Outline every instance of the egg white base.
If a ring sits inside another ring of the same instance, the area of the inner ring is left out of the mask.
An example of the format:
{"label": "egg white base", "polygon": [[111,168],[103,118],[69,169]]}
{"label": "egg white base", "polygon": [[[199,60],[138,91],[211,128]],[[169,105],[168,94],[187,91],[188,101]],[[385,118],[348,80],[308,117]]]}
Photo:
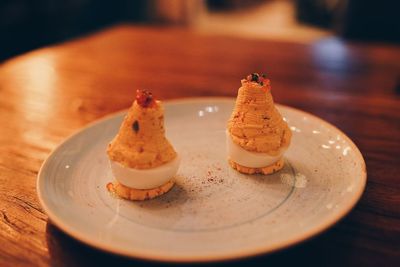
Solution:
{"label": "egg white base", "polygon": [[240,165],[251,168],[261,168],[272,165],[280,159],[284,153],[285,149],[281,149],[280,153],[276,156],[272,156],[266,153],[253,152],[246,150],[240,146],[234,143],[229,132],[226,130],[226,136],[227,152],[230,159]]}
{"label": "egg white base", "polygon": [[177,172],[179,168],[180,158],[177,154],[177,157],[172,161],[157,167],[149,169],[137,169],[126,167],[119,163],[114,161],[110,160],[110,165],[114,176],[117,181],[123,185],[131,188],[140,189],[152,189],[163,185],[173,178]]}

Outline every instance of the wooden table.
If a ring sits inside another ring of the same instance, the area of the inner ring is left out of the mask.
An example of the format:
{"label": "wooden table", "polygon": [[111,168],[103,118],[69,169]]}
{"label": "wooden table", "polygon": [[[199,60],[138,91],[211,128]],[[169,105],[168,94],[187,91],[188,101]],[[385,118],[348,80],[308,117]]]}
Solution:
{"label": "wooden table", "polygon": [[207,35],[180,29],[136,27],[122,25],[98,33],[91,36],[35,51],[10,60],[0,66],[0,266],[35,265],[76,266],[119,264],[140,265],[144,263],[97,251],[67,236],[49,222],[38,202],[35,186],[37,173],[42,163],[52,149],[66,137],[88,123],[116,111],[127,108],[131,103],[137,88],[149,88],[161,99],[198,96],[235,96],[241,78],[253,71],[266,72],[272,80],[274,97],[277,102],[308,111],[336,125],[353,139],[365,157],[368,174],[368,181],[365,193],[355,209],[343,220],[328,231],[312,240],[282,252],[229,264],[258,263],[286,265],[298,264],[344,266],[396,266],[400,261],[400,47],[347,44],[333,38],[310,45],[258,40],[251,40]]}

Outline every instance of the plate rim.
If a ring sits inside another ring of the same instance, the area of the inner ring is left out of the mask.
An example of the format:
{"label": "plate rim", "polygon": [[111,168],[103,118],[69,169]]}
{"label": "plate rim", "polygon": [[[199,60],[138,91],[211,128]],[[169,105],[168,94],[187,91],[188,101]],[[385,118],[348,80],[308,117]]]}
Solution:
{"label": "plate rim", "polygon": [[[326,220],[320,225],[309,230],[300,235],[273,245],[267,246],[245,251],[228,253],[224,255],[198,256],[170,256],[166,254],[153,253],[149,252],[143,254],[144,251],[139,252],[131,251],[130,253],[123,251],[117,249],[104,243],[94,241],[78,231],[72,228],[62,221],[46,204],[44,198],[41,193],[40,185],[44,178],[44,169],[48,162],[61,147],[66,142],[80,133],[94,126],[112,118],[126,113],[127,109],[125,109],[108,114],[85,125],[66,137],[58,144],[54,147],[43,162],[37,175],[36,186],[36,190],[40,205],[43,209],[51,223],[74,239],[94,248],[98,249],[104,252],[110,253],[134,259],[157,262],[184,263],[198,262],[200,263],[229,261],[270,254],[307,241],[317,236],[342,220],[353,209],[360,199],[365,190],[367,179],[367,171],[365,161],[363,156],[356,144],[341,130],[337,127],[329,122],[317,116],[305,111],[285,105],[275,103],[278,107],[282,107],[308,116],[316,120],[320,123],[336,130],[346,139],[361,164],[362,172],[360,178],[361,185],[358,189],[352,196],[348,205],[343,208],[333,217]],[[236,97],[215,96],[217,97],[188,97],[163,100],[164,105],[211,102],[210,101],[228,102],[235,101]]]}

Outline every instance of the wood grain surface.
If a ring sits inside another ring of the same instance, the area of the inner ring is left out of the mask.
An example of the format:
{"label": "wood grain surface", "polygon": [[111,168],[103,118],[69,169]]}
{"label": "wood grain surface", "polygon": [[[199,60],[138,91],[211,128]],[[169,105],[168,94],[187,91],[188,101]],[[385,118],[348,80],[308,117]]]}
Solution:
{"label": "wood grain surface", "polygon": [[50,223],[38,202],[35,185],[39,168],[51,150],[66,137],[86,124],[113,112],[128,108],[138,88],[150,89],[160,99],[200,96],[235,96],[242,77],[251,72],[266,72],[272,80],[273,92],[276,102],[292,106],[312,113],[334,124],[352,138],[365,157],[368,175],[366,191],[355,209],[343,220],[327,232],[301,245],[270,255],[224,264],[229,265],[255,264],[287,266],[297,264],[325,266],[400,266],[400,48],[395,46],[349,44],[333,38],[308,45],[207,35],[174,28],[151,28],[120,25],[77,40],[38,50],[15,58],[0,64],[0,266],[84,266],[127,265],[138,266],[150,264],[108,254],[89,247],[67,236]]}

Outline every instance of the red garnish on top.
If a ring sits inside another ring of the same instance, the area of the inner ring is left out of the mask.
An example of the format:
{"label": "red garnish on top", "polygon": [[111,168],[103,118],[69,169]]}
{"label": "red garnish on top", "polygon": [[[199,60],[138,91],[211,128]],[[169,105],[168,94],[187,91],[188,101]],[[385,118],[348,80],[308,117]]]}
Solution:
{"label": "red garnish on top", "polygon": [[153,97],[152,93],[146,90],[144,90],[138,89],[136,92],[136,100],[139,105],[144,108],[151,107],[155,104],[155,100]]}
{"label": "red garnish on top", "polygon": [[249,75],[246,78],[247,81],[250,82],[255,82],[261,85],[262,86],[269,80],[267,79],[265,74],[260,75],[257,73],[253,73]]}

